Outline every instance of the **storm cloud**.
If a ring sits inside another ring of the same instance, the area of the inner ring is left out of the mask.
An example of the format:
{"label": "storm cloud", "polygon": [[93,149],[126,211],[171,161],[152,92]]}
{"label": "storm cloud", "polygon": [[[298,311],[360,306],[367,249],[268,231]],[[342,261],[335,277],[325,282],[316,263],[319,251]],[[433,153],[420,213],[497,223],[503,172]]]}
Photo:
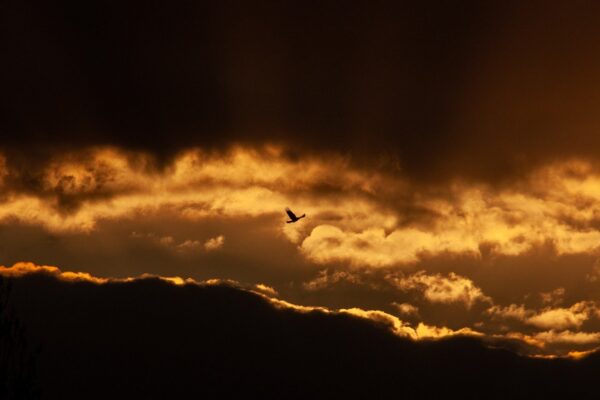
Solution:
{"label": "storm cloud", "polygon": [[400,169],[415,179],[439,180],[457,176],[493,181],[520,173],[552,159],[582,156],[594,159],[600,146],[597,136],[598,121],[595,111],[599,83],[593,74],[600,62],[596,34],[598,5],[583,2],[550,5],[545,2],[450,3],[443,1],[411,2],[325,2],[308,6],[270,1],[253,4],[164,4],[62,1],[51,6],[37,1],[7,1],[2,8],[4,60],[0,77],[4,89],[0,145],[25,165],[42,161],[56,152],[83,146],[108,145],[146,151],[163,160],[191,146],[226,148],[232,143],[251,145],[272,143],[289,146],[290,156],[305,152],[335,152],[352,155],[353,160]]}

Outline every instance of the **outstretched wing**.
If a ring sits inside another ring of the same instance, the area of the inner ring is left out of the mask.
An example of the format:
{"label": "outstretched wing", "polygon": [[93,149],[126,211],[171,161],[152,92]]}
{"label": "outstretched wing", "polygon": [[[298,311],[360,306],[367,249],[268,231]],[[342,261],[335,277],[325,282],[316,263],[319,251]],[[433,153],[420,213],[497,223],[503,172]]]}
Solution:
{"label": "outstretched wing", "polygon": [[291,220],[296,220],[297,218],[295,214],[288,208],[286,208],[286,212],[288,216],[289,216]]}

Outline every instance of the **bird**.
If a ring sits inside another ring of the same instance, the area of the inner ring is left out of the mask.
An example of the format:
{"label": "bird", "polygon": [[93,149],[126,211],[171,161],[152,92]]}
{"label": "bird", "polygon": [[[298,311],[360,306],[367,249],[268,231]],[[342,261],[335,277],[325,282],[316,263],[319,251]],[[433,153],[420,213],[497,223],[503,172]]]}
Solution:
{"label": "bird", "polygon": [[307,215],[303,214],[298,217],[288,208],[285,208],[286,212],[290,219],[289,221],[286,221],[286,223],[294,223],[298,221],[300,219],[305,217]]}

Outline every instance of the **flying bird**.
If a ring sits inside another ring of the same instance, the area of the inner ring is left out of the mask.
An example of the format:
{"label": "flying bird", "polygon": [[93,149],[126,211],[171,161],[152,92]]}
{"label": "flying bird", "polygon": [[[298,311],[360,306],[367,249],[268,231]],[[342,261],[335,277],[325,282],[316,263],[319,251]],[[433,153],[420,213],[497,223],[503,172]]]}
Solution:
{"label": "flying bird", "polygon": [[289,221],[286,221],[286,223],[294,223],[298,221],[300,219],[305,217],[307,215],[303,214],[298,217],[288,208],[286,208],[286,212],[290,219]]}

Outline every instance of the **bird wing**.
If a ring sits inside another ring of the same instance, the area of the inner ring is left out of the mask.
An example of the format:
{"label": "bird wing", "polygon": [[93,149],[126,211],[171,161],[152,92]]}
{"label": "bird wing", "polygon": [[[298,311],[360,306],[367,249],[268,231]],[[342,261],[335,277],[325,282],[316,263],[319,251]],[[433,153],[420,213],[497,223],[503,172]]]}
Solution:
{"label": "bird wing", "polygon": [[289,217],[293,220],[297,219],[296,215],[288,208],[286,208],[286,212]]}

